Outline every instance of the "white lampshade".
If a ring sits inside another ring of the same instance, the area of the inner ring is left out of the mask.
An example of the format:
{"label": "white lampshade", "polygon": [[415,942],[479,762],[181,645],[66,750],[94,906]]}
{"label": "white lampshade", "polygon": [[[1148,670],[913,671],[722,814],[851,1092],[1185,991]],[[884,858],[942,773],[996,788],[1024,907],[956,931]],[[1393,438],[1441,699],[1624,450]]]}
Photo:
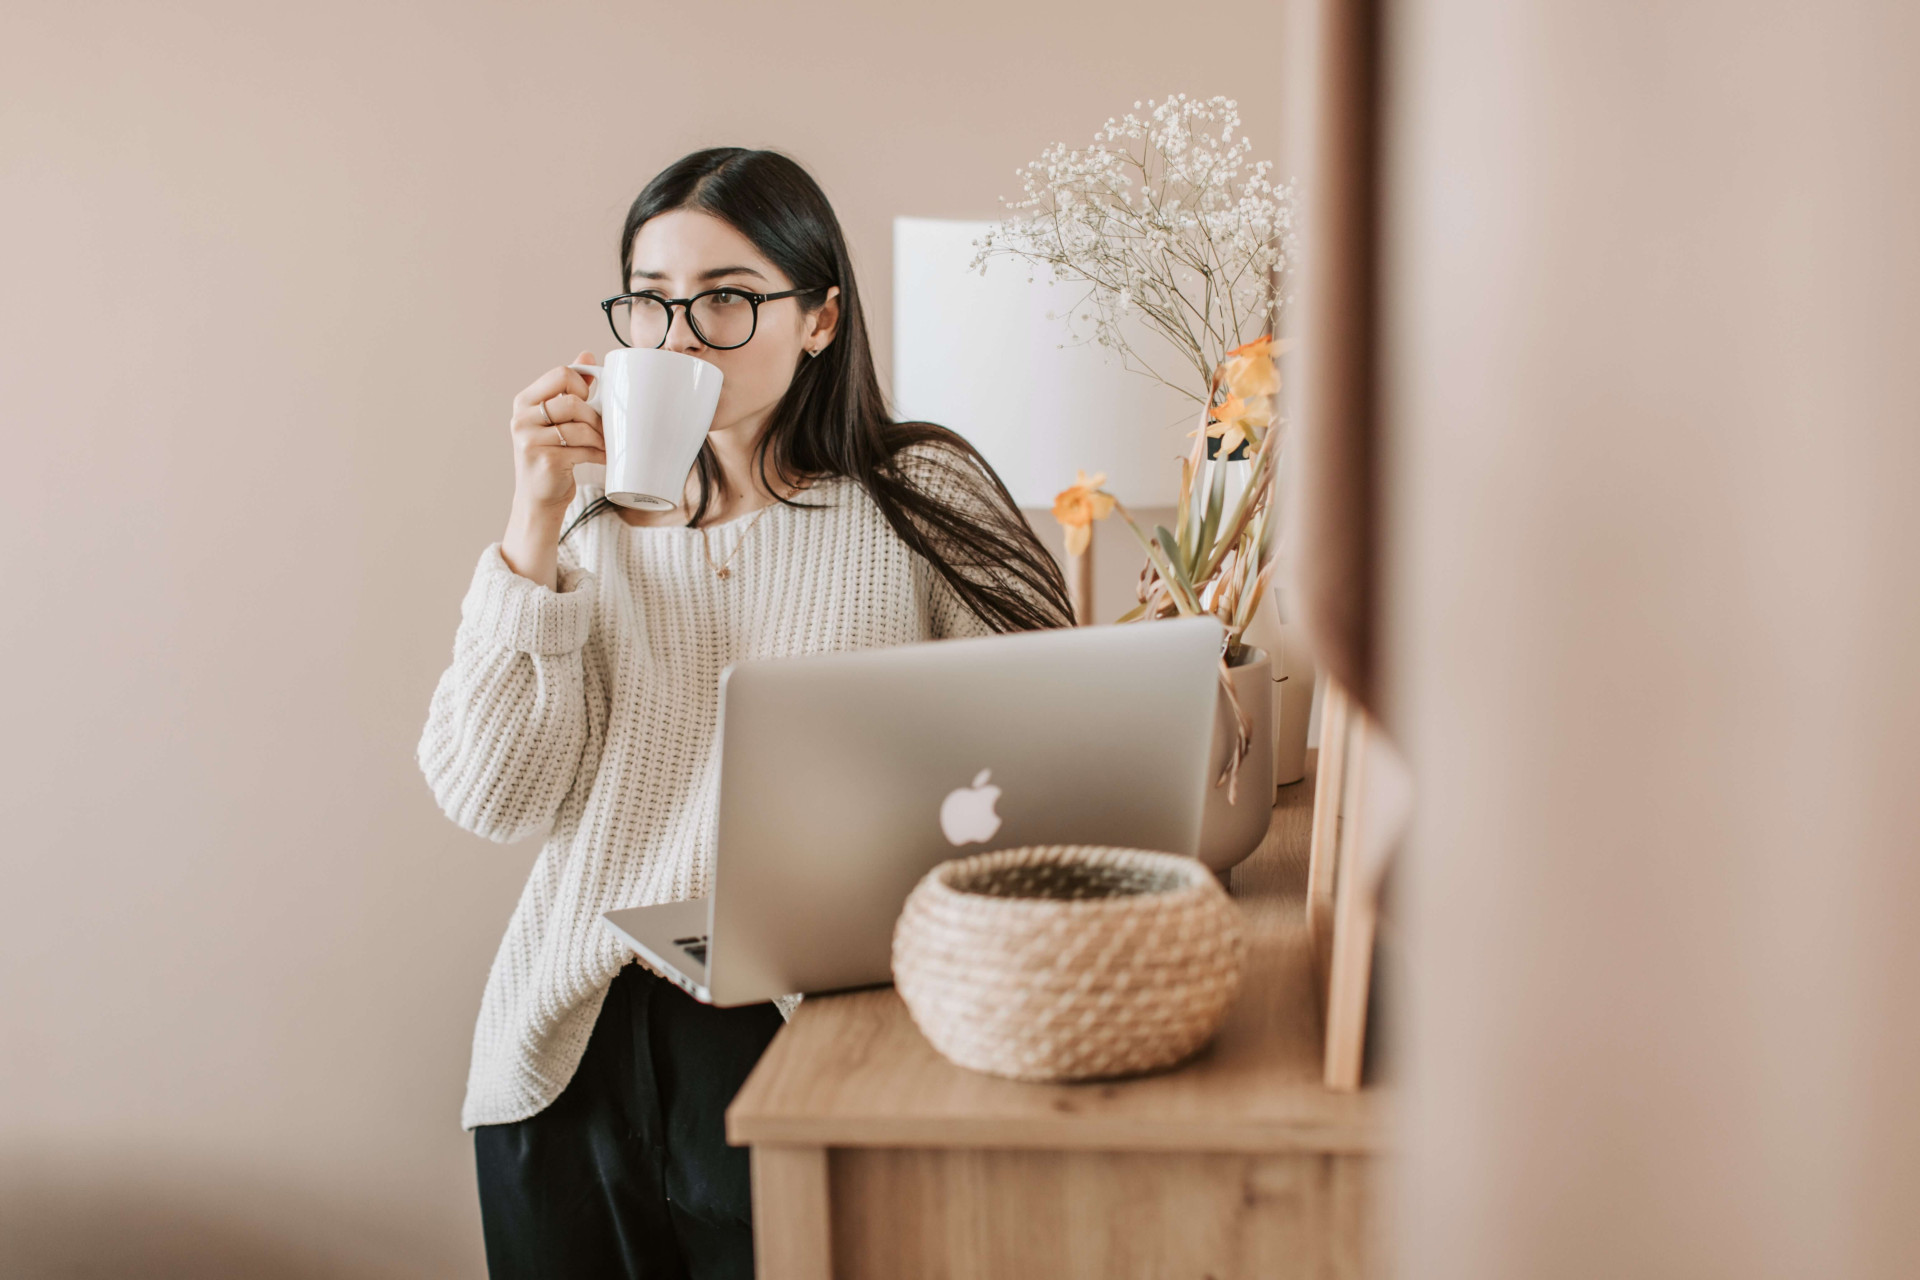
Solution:
{"label": "white lampshade", "polygon": [[[1171,506],[1178,502],[1179,463],[1194,443],[1188,435],[1198,421],[1199,403],[1122,364],[1118,353],[1075,337],[1065,314],[1086,295],[1083,282],[1048,283],[1048,271],[1008,257],[989,258],[985,275],[967,267],[990,223],[901,217],[894,221],[894,401],[900,419],[931,421],[954,429],[981,451],[1022,507],[1048,507],[1080,470],[1106,473],[1108,490],[1130,505]],[[1163,344],[1140,326],[1138,349],[1155,351],[1155,365],[1176,378],[1180,370]],[[1076,326],[1082,335],[1093,332],[1087,321]]]}

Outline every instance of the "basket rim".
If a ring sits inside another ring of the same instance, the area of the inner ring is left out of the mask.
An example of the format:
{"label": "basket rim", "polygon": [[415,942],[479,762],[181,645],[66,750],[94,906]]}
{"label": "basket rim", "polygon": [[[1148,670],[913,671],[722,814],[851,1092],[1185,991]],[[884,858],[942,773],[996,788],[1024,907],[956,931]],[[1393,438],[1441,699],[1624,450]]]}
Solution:
{"label": "basket rim", "polygon": [[[1055,844],[1018,846],[981,852],[944,861],[929,871],[923,881],[924,890],[958,902],[974,901],[1008,910],[1074,910],[1078,911],[1119,910],[1150,904],[1159,910],[1177,904],[1182,898],[1211,897],[1211,891],[1222,892],[1213,873],[1195,857],[1161,851],[1109,845]],[[949,877],[990,868],[993,862],[1048,860],[1059,862],[1075,860],[1058,854],[1123,854],[1131,861],[1142,858],[1183,879],[1169,888],[1095,898],[1008,897],[959,888],[950,883]]]}

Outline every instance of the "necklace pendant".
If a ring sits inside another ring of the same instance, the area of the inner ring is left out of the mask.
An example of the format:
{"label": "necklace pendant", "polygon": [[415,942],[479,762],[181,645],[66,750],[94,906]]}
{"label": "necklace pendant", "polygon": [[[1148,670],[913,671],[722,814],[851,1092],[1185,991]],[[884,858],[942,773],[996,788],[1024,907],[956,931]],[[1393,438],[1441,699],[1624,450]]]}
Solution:
{"label": "necklace pendant", "polygon": [[730,577],[730,568],[726,566],[721,566],[716,571],[716,576],[723,579]]}

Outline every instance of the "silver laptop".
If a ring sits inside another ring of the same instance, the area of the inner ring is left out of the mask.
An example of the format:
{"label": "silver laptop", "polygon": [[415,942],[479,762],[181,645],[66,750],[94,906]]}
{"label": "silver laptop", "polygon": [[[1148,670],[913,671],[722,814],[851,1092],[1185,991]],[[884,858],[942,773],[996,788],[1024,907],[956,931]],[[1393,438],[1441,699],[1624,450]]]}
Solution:
{"label": "silver laptop", "polygon": [[1106,844],[1192,854],[1199,849],[1223,630],[1211,616],[938,641],[883,649],[734,663],[721,674],[720,791],[714,886],[708,897],[608,912],[604,917],[647,962],[704,1002],[731,1007],[794,992],[824,992],[891,982],[891,934],[909,891],[934,864],[974,852],[1030,844]]}

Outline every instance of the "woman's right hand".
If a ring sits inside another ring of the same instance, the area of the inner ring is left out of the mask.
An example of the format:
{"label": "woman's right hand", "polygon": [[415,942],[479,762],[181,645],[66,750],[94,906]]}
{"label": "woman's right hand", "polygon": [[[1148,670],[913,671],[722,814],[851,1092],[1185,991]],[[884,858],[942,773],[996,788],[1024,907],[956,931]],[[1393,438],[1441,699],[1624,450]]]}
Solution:
{"label": "woman's right hand", "polygon": [[[515,397],[510,423],[515,465],[515,506],[531,513],[563,513],[575,494],[573,467],[578,463],[606,463],[600,415],[585,402],[590,390],[587,376],[562,365],[543,374]],[[584,351],[572,363],[597,364],[595,352]]]}
{"label": "woman's right hand", "polygon": [[[501,544],[502,556],[515,573],[556,590],[560,524],[576,490],[572,467],[579,463],[606,463],[599,412],[588,406],[589,379],[575,370],[562,366],[543,374],[515,397],[509,424],[515,463],[515,491],[508,527]],[[585,350],[572,363],[597,364],[595,352]]]}

